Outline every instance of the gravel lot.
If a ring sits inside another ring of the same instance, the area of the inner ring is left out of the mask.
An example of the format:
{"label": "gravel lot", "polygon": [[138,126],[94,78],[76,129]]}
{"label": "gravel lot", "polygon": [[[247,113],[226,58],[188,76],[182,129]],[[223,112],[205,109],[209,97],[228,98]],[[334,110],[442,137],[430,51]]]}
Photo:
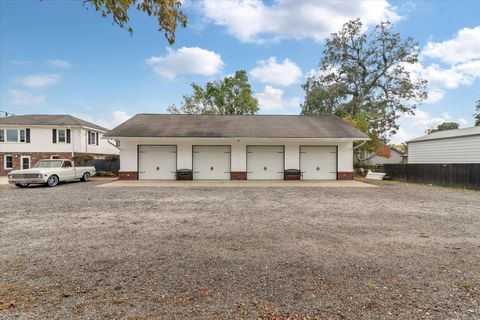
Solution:
{"label": "gravel lot", "polygon": [[95,188],[96,182],[63,184],[56,188],[36,187],[21,190],[11,186],[0,186],[0,268],[2,279],[0,295],[0,318],[43,319],[92,318],[173,319],[302,319],[480,319],[480,192],[396,183],[381,183],[381,188],[294,188]]}

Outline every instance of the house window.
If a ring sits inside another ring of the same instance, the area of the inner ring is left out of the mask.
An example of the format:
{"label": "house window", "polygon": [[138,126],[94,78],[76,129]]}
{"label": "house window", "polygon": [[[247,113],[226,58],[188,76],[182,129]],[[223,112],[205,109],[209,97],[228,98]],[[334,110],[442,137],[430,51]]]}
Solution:
{"label": "house window", "polygon": [[51,155],[50,159],[60,159],[59,155]]}
{"label": "house window", "polygon": [[23,129],[19,130],[20,142],[25,142],[25,131],[26,130]]}
{"label": "house window", "polygon": [[30,156],[21,156],[21,168],[24,169],[29,169],[30,167],[31,160]]}
{"label": "house window", "polygon": [[57,129],[57,133],[58,139],[56,140],[60,143],[65,143],[66,141],[66,130],[64,129],[59,129],[58,131]]}
{"label": "house window", "polygon": [[13,169],[13,156],[11,155],[5,155],[4,158],[4,169]]}
{"label": "house window", "polygon": [[18,135],[19,137],[18,130],[16,129],[7,129],[6,132],[7,142],[18,142]]}
{"label": "house window", "polygon": [[91,145],[95,145],[96,143],[96,133],[92,131],[89,131],[89,138],[90,136],[89,140]]}
{"label": "house window", "polygon": [[25,143],[26,141],[26,130],[24,129],[0,129],[0,142],[20,142]]}

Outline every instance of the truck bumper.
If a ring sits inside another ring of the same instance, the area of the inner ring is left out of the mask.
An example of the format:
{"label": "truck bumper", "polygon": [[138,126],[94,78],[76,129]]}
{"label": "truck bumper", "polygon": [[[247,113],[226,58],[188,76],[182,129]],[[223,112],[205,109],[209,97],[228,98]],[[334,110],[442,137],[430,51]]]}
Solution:
{"label": "truck bumper", "polygon": [[8,179],[8,183],[11,184],[42,184],[47,182],[42,178],[26,178],[24,179]]}

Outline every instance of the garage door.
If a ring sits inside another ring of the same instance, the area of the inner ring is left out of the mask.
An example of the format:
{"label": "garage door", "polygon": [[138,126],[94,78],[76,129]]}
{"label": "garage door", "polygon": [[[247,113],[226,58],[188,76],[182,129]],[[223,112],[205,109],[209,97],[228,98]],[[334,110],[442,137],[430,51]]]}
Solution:
{"label": "garage door", "polygon": [[161,179],[166,180],[175,178],[176,164],[176,146],[160,146],[142,145],[138,147],[139,156],[138,154],[139,166],[139,179]]}
{"label": "garage door", "polygon": [[230,179],[230,146],[193,146],[193,178],[200,180],[226,180]]}
{"label": "garage door", "polygon": [[274,180],[283,179],[284,171],[284,146],[247,146],[247,179],[252,180],[258,179],[269,180]]}
{"label": "garage door", "polygon": [[317,146],[300,146],[300,168],[303,175],[303,179],[307,180],[332,179],[336,179],[336,166],[337,157],[336,153],[337,151],[335,146],[331,147]]}

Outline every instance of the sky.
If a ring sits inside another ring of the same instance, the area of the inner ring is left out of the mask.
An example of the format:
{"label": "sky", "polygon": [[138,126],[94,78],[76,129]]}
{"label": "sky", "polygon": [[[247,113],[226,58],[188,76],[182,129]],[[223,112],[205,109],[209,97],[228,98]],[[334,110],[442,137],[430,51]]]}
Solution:
{"label": "sky", "polygon": [[103,18],[91,7],[78,0],[0,0],[0,110],[18,114],[71,114],[107,127],[112,128],[137,113],[166,113],[171,104],[181,105],[182,95],[191,94],[191,82],[202,84],[220,79],[239,70],[246,70],[259,104],[261,114],[299,114],[304,95],[301,85],[317,69],[326,38],[350,19],[361,18],[368,30],[378,22],[388,20],[394,22],[394,30],[404,37],[411,36],[419,43],[420,62],[411,68],[412,75],[428,79],[429,99],[417,107],[414,117],[404,115],[399,119],[400,129],[390,140],[394,144],[423,135],[426,130],[446,121],[456,121],[463,127],[473,126],[474,103],[480,99],[480,0],[433,1],[408,1],[380,0],[365,1],[333,0],[281,0],[271,1],[251,0],[184,0],[183,10],[188,17],[188,26],[177,30],[175,45],[169,46],[154,19],[132,9],[130,24],[134,31],[133,35],[113,24],[111,18]]}

